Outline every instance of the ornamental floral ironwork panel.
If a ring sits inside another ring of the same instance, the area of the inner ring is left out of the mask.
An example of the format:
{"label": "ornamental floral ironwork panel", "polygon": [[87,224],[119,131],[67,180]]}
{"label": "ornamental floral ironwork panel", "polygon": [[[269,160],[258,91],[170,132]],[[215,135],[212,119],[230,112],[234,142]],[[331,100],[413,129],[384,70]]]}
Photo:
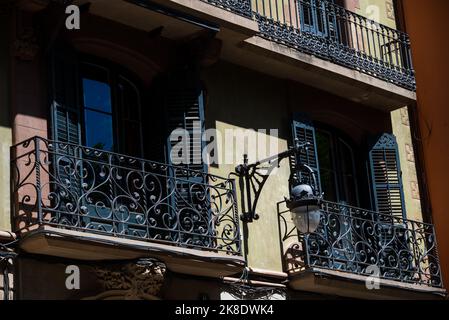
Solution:
{"label": "ornamental floral ironwork panel", "polygon": [[76,230],[108,234],[121,237],[160,242],[200,249],[225,252],[230,254],[241,255],[241,250],[234,180],[183,168],[77,145],[47,140],[39,137],[35,137],[12,147],[12,183],[15,206],[16,227],[19,232],[31,230],[40,225],[47,225]]}
{"label": "ornamental floral ironwork panel", "polygon": [[231,11],[238,14],[251,18],[252,16],[251,4],[251,0],[203,0],[203,1]]}
{"label": "ornamental floral ironwork panel", "polygon": [[442,287],[442,281],[437,249],[434,226],[426,223],[405,219],[401,217],[383,214],[342,204],[324,201],[322,207],[322,212],[320,226],[314,233],[299,236],[289,220],[289,212],[280,210],[280,220],[282,240],[285,257],[286,270],[291,271],[299,271],[309,268],[320,268],[336,270],[368,276],[372,276],[371,266],[377,266],[380,271],[379,278],[408,283],[426,285],[436,287]]}

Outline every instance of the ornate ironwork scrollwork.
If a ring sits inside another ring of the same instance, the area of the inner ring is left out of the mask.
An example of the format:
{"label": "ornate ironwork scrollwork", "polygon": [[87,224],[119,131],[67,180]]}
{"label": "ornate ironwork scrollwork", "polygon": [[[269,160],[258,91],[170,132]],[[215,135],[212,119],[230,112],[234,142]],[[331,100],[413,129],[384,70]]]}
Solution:
{"label": "ornate ironwork scrollwork", "polygon": [[48,225],[77,230],[110,234],[115,236],[162,242],[200,249],[224,252],[237,255],[241,254],[239,227],[234,180],[169,165],[81,146],[34,137],[13,147],[12,169],[13,193],[16,199],[15,213],[18,231],[30,228],[34,225]]}
{"label": "ornate ironwork scrollwork", "polygon": [[210,3],[216,6],[224,8],[238,14],[242,15],[246,17],[252,17],[251,2],[251,0],[202,0],[208,3]]}
{"label": "ornate ironwork scrollwork", "polygon": [[283,232],[283,239],[286,263],[289,270],[293,270],[316,267],[343,271],[368,276],[372,275],[367,268],[374,265],[380,269],[380,278],[415,284],[442,287],[442,280],[433,225],[375,212],[342,204],[324,201],[322,205],[322,214],[320,226],[315,232],[307,235],[300,235],[287,223],[287,212],[280,212],[281,228]]}

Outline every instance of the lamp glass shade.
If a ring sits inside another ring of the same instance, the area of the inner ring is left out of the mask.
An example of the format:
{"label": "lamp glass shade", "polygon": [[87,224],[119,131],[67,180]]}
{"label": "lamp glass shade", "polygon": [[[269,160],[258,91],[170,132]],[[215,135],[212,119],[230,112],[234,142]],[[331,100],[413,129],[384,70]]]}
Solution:
{"label": "lamp glass shade", "polygon": [[315,232],[318,227],[320,223],[321,213],[321,208],[316,205],[305,205],[303,206],[299,206],[290,210],[292,219],[296,227],[301,233],[306,234]]}

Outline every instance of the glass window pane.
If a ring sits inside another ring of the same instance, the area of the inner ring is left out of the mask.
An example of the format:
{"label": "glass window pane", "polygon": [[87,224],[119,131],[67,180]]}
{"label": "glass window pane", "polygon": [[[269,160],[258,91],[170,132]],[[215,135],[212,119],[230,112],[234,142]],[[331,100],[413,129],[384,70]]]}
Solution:
{"label": "glass window pane", "polygon": [[113,135],[112,116],[97,112],[85,109],[85,127],[86,143],[88,147],[96,148],[104,150],[113,151]]}
{"label": "glass window pane", "polygon": [[334,160],[332,156],[332,142],[331,137],[328,133],[317,130],[316,134],[317,146],[317,150],[320,168],[320,177],[322,190],[324,193],[326,200],[337,202],[338,201],[337,192],[337,185],[336,181],[334,164]]}
{"label": "glass window pane", "polygon": [[84,102],[84,106],[90,108],[100,111],[109,113],[112,111],[111,104],[111,92],[110,87],[107,83],[91,79],[83,78],[83,86]]}

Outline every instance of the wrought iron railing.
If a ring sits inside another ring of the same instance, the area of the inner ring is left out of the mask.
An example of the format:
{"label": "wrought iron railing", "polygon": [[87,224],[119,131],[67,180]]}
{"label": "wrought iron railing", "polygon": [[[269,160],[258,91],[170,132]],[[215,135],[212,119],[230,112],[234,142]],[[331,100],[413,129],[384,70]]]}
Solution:
{"label": "wrought iron railing", "polygon": [[3,251],[4,249],[0,243],[0,301],[9,300],[13,300],[14,296],[14,289],[13,268],[13,261],[15,254],[10,251]]}
{"label": "wrought iron railing", "polygon": [[204,1],[222,8],[247,17],[252,18],[251,0],[202,0]]}
{"label": "wrought iron railing", "polygon": [[39,137],[34,137],[12,147],[12,188],[14,199],[14,209],[17,232],[31,231],[38,226],[47,225],[67,229],[98,233],[139,240],[161,242],[174,245],[238,255],[242,254],[241,249],[234,180],[224,178],[188,169],[72,144],[47,140]]}
{"label": "wrought iron railing", "polygon": [[280,218],[286,267],[287,271],[299,271],[316,267],[326,269],[342,271],[367,276],[377,276],[381,279],[393,280],[407,283],[425,285],[435,287],[442,287],[442,280],[433,225],[375,212],[342,204],[325,201],[322,206],[321,222],[317,231],[311,234],[298,236],[296,230],[289,221],[289,212],[280,212]]}
{"label": "wrought iron railing", "polygon": [[322,0],[233,0],[203,0],[234,11],[242,6],[246,12],[249,5],[253,13],[253,17],[258,21],[260,35],[272,41],[278,42],[304,52],[362,72],[411,90],[416,90],[415,74],[412,63],[410,41],[407,34],[374,21],[346,9],[330,1]]}

